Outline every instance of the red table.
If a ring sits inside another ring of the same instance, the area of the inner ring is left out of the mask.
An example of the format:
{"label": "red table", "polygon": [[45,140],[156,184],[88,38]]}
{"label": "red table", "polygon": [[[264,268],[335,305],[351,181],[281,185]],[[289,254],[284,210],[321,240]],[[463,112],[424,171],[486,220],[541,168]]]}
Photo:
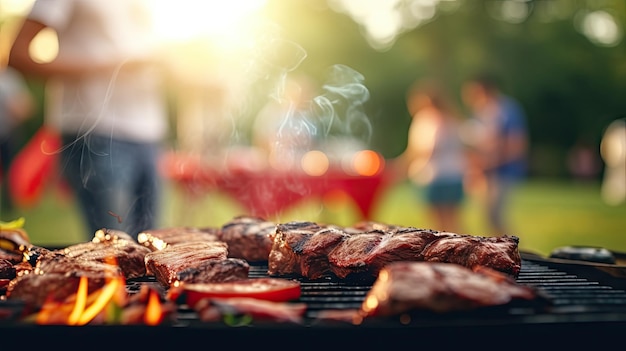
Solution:
{"label": "red table", "polygon": [[186,191],[196,195],[216,191],[223,191],[237,201],[247,210],[249,215],[253,215],[270,218],[306,199],[317,198],[321,200],[326,195],[339,191],[344,193],[352,199],[359,210],[363,220],[371,219],[376,202],[388,182],[389,178],[384,170],[372,176],[349,175],[339,169],[330,169],[321,176],[312,176],[300,171],[278,171],[269,169],[259,170],[249,170],[243,169],[231,171],[219,170],[206,166],[200,159],[176,154],[170,154],[165,157],[162,164],[162,172],[164,176],[182,186]]}

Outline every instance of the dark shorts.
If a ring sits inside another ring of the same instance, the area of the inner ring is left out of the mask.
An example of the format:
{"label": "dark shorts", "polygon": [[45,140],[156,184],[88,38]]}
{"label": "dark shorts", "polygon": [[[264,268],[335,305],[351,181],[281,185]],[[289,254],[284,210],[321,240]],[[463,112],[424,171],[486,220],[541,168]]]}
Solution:
{"label": "dark shorts", "polygon": [[425,187],[425,199],[427,203],[435,205],[448,204],[459,204],[464,198],[463,180],[449,179],[451,180],[437,180]]}

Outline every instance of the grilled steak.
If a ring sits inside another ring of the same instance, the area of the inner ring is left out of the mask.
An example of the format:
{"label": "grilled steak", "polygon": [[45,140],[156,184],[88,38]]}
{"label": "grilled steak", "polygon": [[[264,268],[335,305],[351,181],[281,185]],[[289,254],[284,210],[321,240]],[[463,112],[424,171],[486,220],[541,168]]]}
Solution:
{"label": "grilled steak", "polygon": [[133,278],[145,276],[146,272],[146,268],[144,259],[146,254],[150,252],[150,249],[135,242],[130,236],[126,237],[121,233],[116,233],[106,230],[98,230],[93,241],[69,246],[63,249],[62,252],[69,257],[81,260],[93,260],[118,265],[126,278]]}
{"label": "grilled steak", "polygon": [[[212,242],[197,242],[181,243],[173,245],[169,245],[164,249],[146,254],[145,261],[147,275],[153,275],[163,286],[168,287],[172,284],[182,279],[188,281],[198,279],[200,283],[202,279],[226,279],[225,274],[219,271],[231,269],[233,277],[241,278],[241,273],[245,270],[245,278],[247,275],[249,266],[237,260],[227,260],[228,251],[228,247],[226,243],[219,241]],[[211,270],[217,270],[214,272],[198,272],[204,269]],[[206,261],[218,261],[214,262],[205,263]]]}
{"label": "grilled steak", "polygon": [[190,283],[226,282],[229,281],[244,279],[248,278],[249,269],[249,265],[245,260],[234,258],[228,258],[224,259],[215,259],[203,261],[197,265],[190,267],[178,272],[174,281]]}
{"label": "grilled steak", "polygon": [[515,300],[531,300],[540,298],[538,292],[531,287],[518,284],[510,276],[487,267],[479,266],[474,270],[456,264],[437,262],[414,262],[404,261],[391,263],[382,269],[377,279],[365,298],[360,312],[364,317],[391,316],[418,310],[424,310],[440,313],[455,311],[471,310],[482,307],[503,305]]}
{"label": "grilled steak", "polygon": [[519,238],[513,236],[491,237],[484,237],[464,235],[457,235],[453,234],[433,241],[422,251],[423,261],[456,263],[471,268],[478,266],[485,266],[508,274],[517,277],[521,268],[521,258],[518,249]]}
{"label": "grilled steak", "polygon": [[330,267],[327,256],[332,249],[348,235],[335,227],[322,226],[312,222],[299,222],[295,221],[277,225],[274,237],[272,249],[268,257],[268,275],[298,275],[313,279],[318,279],[328,274]]}
{"label": "grilled steak", "polygon": [[391,227],[387,230],[375,229],[365,232],[356,232],[354,227],[347,231],[331,226],[324,227],[308,222],[294,222],[278,225],[268,263],[268,275],[299,275],[311,279],[316,279],[326,275],[334,275],[340,278],[368,275],[374,279],[386,264],[397,261],[422,261],[456,263],[471,268],[479,265],[486,266],[513,276],[517,276],[521,267],[521,259],[518,249],[519,240],[516,236],[493,237],[482,237],[414,228]]}
{"label": "grilled steak", "polygon": [[189,227],[185,226],[183,227],[176,227],[156,229],[146,230],[138,234],[137,242],[147,247],[152,251],[156,251],[162,249],[168,245],[199,241],[215,241],[219,240],[217,235],[220,228],[214,228],[210,227],[204,228]]}
{"label": "grilled steak", "polygon": [[276,228],[276,224],[259,217],[247,216],[238,216],[223,225],[219,233],[219,239],[228,244],[229,257],[245,259],[250,262],[254,262],[267,261],[273,242],[272,237]]}
{"label": "grilled steak", "polygon": [[114,277],[122,277],[122,270],[117,266],[93,260],[84,260],[71,258],[59,252],[50,252],[40,256],[35,268],[29,274],[20,274],[10,282],[6,294],[8,298],[23,300],[28,306],[41,307],[47,298],[56,301],[62,301],[76,292],[81,277],[88,277],[88,292],[90,293],[102,287],[107,279]]}

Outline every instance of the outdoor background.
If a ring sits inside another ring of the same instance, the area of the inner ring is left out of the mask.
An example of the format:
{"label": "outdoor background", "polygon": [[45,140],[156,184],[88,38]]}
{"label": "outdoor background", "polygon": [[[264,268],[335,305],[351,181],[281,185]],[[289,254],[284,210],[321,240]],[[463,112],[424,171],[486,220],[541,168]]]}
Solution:
{"label": "outdoor background", "polygon": [[[257,56],[264,65],[253,62],[267,74],[261,79],[233,71],[232,78],[220,70],[220,79],[230,83],[240,79],[254,80],[253,89],[235,99],[245,103],[245,108],[238,106],[237,143],[247,143],[253,124],[250,119],[271,93],[282,74],[309,77],[323,83],[333,65],[346,65],[361,74],[369,95],[362,107],[366,125],[330,130],[331,135],[355,139],[390,159],[404,151],[410,118],[405,105],[405,90],[417,79],[428,76],[441,80],[456,96],[463,81],[478,72],[489,71],[499,76],[505,91],[519,100],[527,113],[530,135],[530,176],[515,193],[510,211],[515,235],[519,235],[521,248],[546,254],[555,247],[565,245],[603,246],[618,251],[626,251],[626,203],[607,205],[600,193],[604,167],[600,152],[601,138],[609,123],[626,115],[626,44],[623,37],[626,24],[626,2],[619,0],[479,0],[475,1],[399,0],[267,0],[262,13],[271,30],[261,34],[295,45],[271,48]],[[73,199],[53,181],[42,200],[32,207],[0,214],[0,220],[7,221],[23,215],[26,219],[26,228],[35,244],[60,245],[84,240]],[[186,199],[174,184],[168,184],[164,225],[218,226],[242,211],[237,204],[222,193],[215,192],[194,200]],[[428,227],[431,223],[418,195],[411,192],[406,183],[397,183],[379,196],[374,219],[395,224]],[[304,219],[349,224],[358,219],[350,201],[303,202],[274,220]],[[184,6],[202,6],[203,1],[179,1],[166,12],[171,26],[194,27],[191,20],[174,22],[177,13],[194,14],[198,23],[209,23],[215,7],[199,11]],[[478,198],[470,195],[464,207],[464,223],[468,233],[486,235]],[[591,150],[596,164],[583,179],[574,173],[569,155],[581,145]],[[24,126],[24,143],[43,121],[43,106],[41,102],[37,115]],[[202,70],[206,52],[196,47],[192,68]],[[31,81],[30,86],[38,99],[43,100],[43,82]],[[232,43],[238,40],[223,28],[216,36]],[[4,27],[16,18],[15,12],[5,12],[1,19]],[[181,131],[172,128],[172,147],[177,148]],[[2,0],[1,14],[15,1]]]}

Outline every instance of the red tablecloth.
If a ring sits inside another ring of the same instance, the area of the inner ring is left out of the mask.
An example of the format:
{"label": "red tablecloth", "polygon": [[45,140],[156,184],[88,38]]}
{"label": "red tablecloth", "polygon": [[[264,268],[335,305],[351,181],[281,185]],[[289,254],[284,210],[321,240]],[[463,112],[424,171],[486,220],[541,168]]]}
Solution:
{"label": "red tablecloth", "polygon": [[301,172],[293,172],[269,170],[254,171],[250,170],[222,171],[205,166],[198,159],[181,157],[180,155],[168,155],[162,164],[162,169],[164,176],[182,186],[186,191],[197,195],[214,191],[223,191],[239,203],[252,215],[270,218],[288,209],[292,206],[306,199],[316,198],[321,200],[325,195],[338,191],[343,192],[353,200],[364,220],[372,219],[373,211],[379,196],[388,182],[387,174],[383,171],[371,176],[349,175],[338,169],[330,170],[320,176],[314,176]]}

